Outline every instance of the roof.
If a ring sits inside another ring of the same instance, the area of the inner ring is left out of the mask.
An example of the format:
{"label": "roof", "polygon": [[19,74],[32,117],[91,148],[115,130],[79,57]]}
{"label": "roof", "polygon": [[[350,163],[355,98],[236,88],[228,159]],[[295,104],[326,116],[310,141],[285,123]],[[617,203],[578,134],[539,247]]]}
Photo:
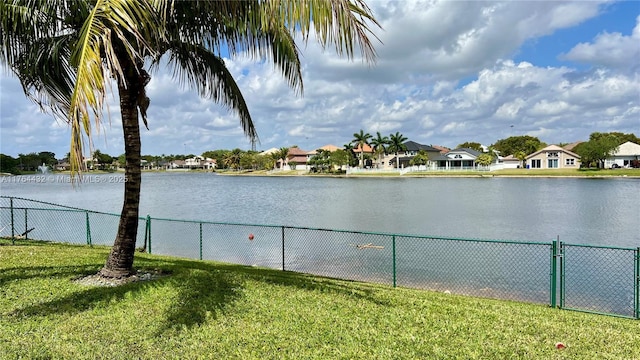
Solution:
{"label": "roof", "polygon": [[570,151],[573,151],[574,148],[581,143],[583,142],[581,141],[577,141],[572,143],[571,143],[564,146],[563,145],[563,149]]}
{"label": "roof", "polygon": [[424,150],[428,152],[440,152],[440,150],[435,148],[431,146],[420,144],[416,142],[412,141],[408,141],[404,143],[405,148],[406,147],[407,151],[414,151],[416,152],[420,150]]}
{"label": "roof", "polygon": [[512,155],[507,155],[509,156],[503,157],[500,159],[504,162],[520,162],[520,160]]}
{"label": "roof", "polygon": [[341,148],[331,144],[327,144],[317,149],[307,152],[307,155],[313,155],[317,154],[318,151],[316,150],[325,150],[331,152],[341,149]]}
{"label": "roof", "polygon": [[465,152],[473,156],[477,157],[482,154],[482,152],[469,148],[456,148],[458,149],[450,150],[448,153],[458,152],[457,153],[461,152]]}
{"label": "roof", "polygon": [[577,154],[560,147],[556,145],[550,145],[546,147],[527,156],[526,159],[529,159],[534,157],[544,152],[556,151],[563,152],[578,159],[581,157]]}
{"label": "roof", "polygon": [[364,151],[360,150],[360,146],[358,143],[358,146],[354,147],[353,151],[356,153],[364,152],[365,153],[372,153],[374,152],[372,148],[368,144],[364,144],[363,149],[363,150]]}
{"label": "roof", "polygon": [[288,151],[288,157],[290,158],[296,156],[305,156],[306,158],[307,151],[301,149],[297,147],[290,147]]}
{"label": "roof", "polygon": [[446,147],[437,145],[430,145],[434,148],[440,151],[441,154],[445,154],[450,151],[450,149]]}
{"label": "roof", "polygon": [[260,155],[269,155],[274,153],[280,150],[277,148],[271,148],[267,150],[261,152]]}
{"label": "roof", "polygon": [[614,156],[640,156],[640,145],[630,141],[627,141],[619,146]]}

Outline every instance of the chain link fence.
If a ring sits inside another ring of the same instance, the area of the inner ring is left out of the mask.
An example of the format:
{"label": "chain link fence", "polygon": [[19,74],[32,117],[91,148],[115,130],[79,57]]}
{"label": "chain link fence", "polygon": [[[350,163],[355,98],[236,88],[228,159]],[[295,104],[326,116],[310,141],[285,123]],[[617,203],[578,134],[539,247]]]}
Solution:
{"label": "chain link fence", "polygon": [[[328,277],[483,297],[547,304],[553,307],[640,319],[640,249],[590,246],[565,244],[558,240],[549,242],[520,242],[495,240],[450,238],[306,228],[289,226],[224,223],[155,218],[148,216],[140,218],[136,246],[150,253],[204,260],[210,260],[299,272]],[[10,245],[20,239],[95,245],[111,245],[115,239],[120,215],[74,208],[27,199],[2,196],[0,200],[0,238]]]}

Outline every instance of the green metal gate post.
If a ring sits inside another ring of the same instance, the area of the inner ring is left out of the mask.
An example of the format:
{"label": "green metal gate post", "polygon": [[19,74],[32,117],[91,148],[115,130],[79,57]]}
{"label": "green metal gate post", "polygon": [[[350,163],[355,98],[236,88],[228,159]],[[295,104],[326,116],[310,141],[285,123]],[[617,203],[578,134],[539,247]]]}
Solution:
{"label": "green metal gate post", "polygon": [[92,245],[91,232],[90,227],[89,212],[87,211],[85,211],[86,219],[86,237],[87,245]]}
{"label": "green metal gate post", "polygon": [[397,284],[397,277],[396,258],[396,237],[394,234],[392,237],[392,247],[393,275],[393,287],[396,288]]}
{"label": "green metal gate post", "polygon": [[636,319],[640,320],[640,246],[635,251],[635,315]]}
{"label": "green metal gate post", "polygon": [[12,245],[15,245],[15,233],[14,216],[13,197],[11,197],[10,200],[10,207],[11,227],[11,233]]}
{"label": "green metal gate post", "polygon": [[556,301],[557,297],[556,291],[557,283],[557,268],[558,246],[558,240],[553,240],[551,247],[551,254],[550,277],[550,306],[555,309],[556,305]]}
{"label": "green metal gate post", "polygon": [[560,308],[564,308],[565,292],[565,269],[564,252],[564,248],[563,244],[560,240],[558,243],[559,271],[559,278],[560,282],[559,286],[560,294]]}
{"label": "green metal gate post", "polygon": [[146,228],[148,244],[148,253],[151,254],[152,252],[151,243],[151,220],[150,215],[147,215],[146,222]]}
{"label": "green metal gate post", "polygon": [[199,223],[199,260],[203,260],[203,246],[202,229],[202,223]]}

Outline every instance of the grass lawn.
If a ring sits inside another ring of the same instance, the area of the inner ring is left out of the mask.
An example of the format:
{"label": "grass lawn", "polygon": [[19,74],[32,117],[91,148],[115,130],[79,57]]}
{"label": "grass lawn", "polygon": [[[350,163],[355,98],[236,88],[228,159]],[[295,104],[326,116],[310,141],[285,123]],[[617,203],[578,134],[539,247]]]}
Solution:
{"label": "grass lawn", "polygon": [[[108,253],[108,248],[49,244],[20,243],[10,245],[0,242],[0,359],[134,359],[339,359],[632,359],[640,359],[640,321],[553,309],[546,306],[475,298],[323,278],[287,272],[219,263],[194,261],[137,253],[136,264],[139,269],[160,269],[172,275],[151,281],[131,283],[115,287],[101,287],[81,285],[71,280],[80,276],[94,273],[102,267]],[[568,348],[557,350],[554,345],[562,341]]]}

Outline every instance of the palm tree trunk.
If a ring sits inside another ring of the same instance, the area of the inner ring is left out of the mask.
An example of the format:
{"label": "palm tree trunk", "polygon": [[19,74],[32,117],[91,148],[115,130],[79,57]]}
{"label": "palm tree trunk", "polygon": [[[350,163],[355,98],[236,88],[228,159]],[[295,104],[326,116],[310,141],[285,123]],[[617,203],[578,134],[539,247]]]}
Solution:
{"label": "palm tree trunk", "polygon": [[133,265],[139,218],[139,208],[141,181],[141,145],[137,103],[138,95],[144,86],[139,75],[135,70],[135,64],[131,64],[125,76],[127,84],[118,84],[124,139],[126,164],[125,169],[124,200],[117,235],[110,254],[104,267],[100,272],[101,276],[119,278],[128,276],[134,273]]}

